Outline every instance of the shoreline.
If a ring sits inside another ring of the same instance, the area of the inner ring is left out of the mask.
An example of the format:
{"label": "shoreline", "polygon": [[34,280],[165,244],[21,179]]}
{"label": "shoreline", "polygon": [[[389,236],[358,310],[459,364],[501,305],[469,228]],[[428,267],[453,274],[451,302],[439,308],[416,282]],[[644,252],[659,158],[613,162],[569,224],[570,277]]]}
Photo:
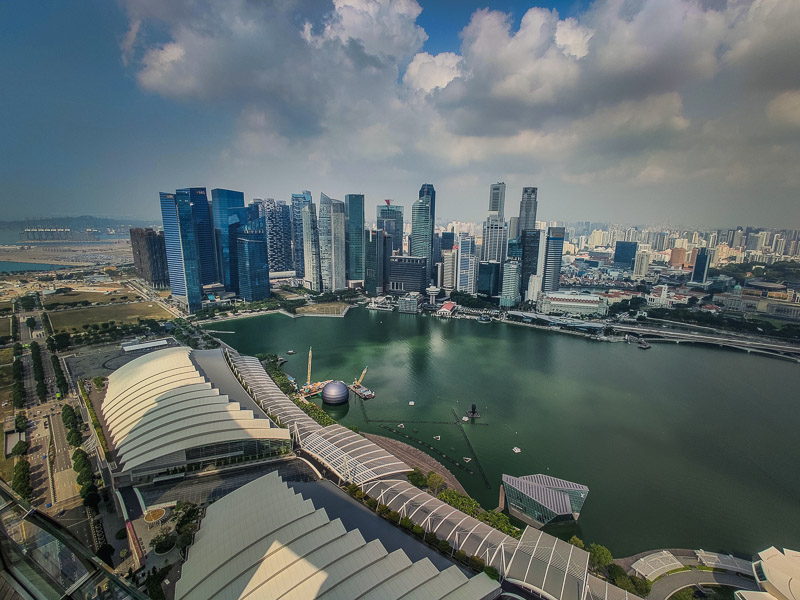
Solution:
{"label": "shoreline", "polygon": [[24,258],[24,260],[19,260],[5,256],[0,256],[0,268],[3,262],[9,262],[33,264],[38,264],[51,265],[61,267],[79,267],[94,266],[94,263],[86,262],[69,262],[56,258],[52,259],[21,257],[19,258]]}

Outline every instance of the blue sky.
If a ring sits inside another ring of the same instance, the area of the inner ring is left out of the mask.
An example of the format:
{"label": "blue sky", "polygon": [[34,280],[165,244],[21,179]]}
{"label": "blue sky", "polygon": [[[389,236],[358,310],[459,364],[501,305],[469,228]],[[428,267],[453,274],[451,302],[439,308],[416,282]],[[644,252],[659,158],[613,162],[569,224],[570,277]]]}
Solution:
{"label": "blue sky", "polygon": [[800,51],[800,3],[792,0],[729,3],[724,0],[610,0],[539,3],[512,1],[337,0],[328,4],[312,0],[212,2],[125,0],[114,3],[96,0],[74,3],[52,1],[0,4],[0,68],[6,92],[0,98],[3,138],[0,171],[6,194],[2,219],[87,214],[157,218],[157,192],[192,185],[241,189],[247,196],[284,198],[303,188],[337,197],[362,191],[372,207],[388,196],[409,206],[423,180],[435,183],[442,218],[481,220],[490,183],[501,180],[508,184],[507,214],[514,214],[522,185],[539,185],[542,218],[726,226],[741,223],[800,227],[800,175],[800,80],[795,63]]}

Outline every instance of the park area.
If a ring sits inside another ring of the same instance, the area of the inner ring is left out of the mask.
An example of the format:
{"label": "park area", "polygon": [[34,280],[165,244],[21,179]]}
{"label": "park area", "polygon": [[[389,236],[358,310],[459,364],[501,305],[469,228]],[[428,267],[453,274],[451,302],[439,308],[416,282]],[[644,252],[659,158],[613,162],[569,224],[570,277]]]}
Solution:
{"label": "park area", "polygon": [[0,315],[6,315],[11,314],[13,307],[11,302],[9,301],[4,301],[0,302]]}
{"label": "park area", "polygon": [[81,305],[85,306],[99,304],[106,304],[118,302],[124,302],[138,299],[141,297],[131,291],[127,290],[117,291],[107,294],[101,291],[77,291],[59,292],[43,296],[45,309],[53,310],[53,309],[74,307]]}
{"label": "park area", "polygon": [[7,336],[11,336],[11,318],[7,316],[0,316],[0,337]]}
{"label": "park area", "polygon": [[344,302],[329,302],[331,303],[314,304],[302,306],[296,309],[296,314],[301,315],[325,315],[338,316],[343,315],[350,305]]}
{"label": "park area", "polygon": [[158,321],[170,320],[174,317],[158,304],[144,302],[116,304],[52,312],[48,313],[54,331],[64,331],[69,332],[73,329],[81,330],[85,326],[98,325],[113,321],[117,324],[135,324],[141,319],[150,319]]}

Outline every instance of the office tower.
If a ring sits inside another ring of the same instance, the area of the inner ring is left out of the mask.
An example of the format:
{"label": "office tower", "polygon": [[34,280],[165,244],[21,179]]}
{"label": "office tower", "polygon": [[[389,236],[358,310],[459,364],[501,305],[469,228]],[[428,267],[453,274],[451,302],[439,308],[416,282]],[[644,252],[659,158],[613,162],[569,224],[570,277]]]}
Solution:
{"label": "office tower", "polygon": [[654,241],[653,246],[656,251],[663,251],[668,249],[669,235],[667,232],[656,232]]}
{"label": "office tower", "polygon": [[345,199],[345,207],[347,215],[347,279],[354,281],[364,281],[364,229],[365,225],[364,194],[346,194]]}
{"label": "office tower", "polygon": [[171,291],[174,299],[183,304],[191,314],[201,308],[201,294],[200,271],[196,236],[189,193],[175,194],[160,192],[160,204],[164,229],[165,245]]}
{"label": "office tower", "polygon": [[197,253],[200,272],[199,273],[201,286],[208,285],[219,281],[217,270],[211,212],[205,188],[185,188],[176,190],[176,196],[183,195],[187,197],[191,207],[197,246]]}
{"label": "office tower", "polygon": [[[542,276],[544,269],[546,249],[546,240],[543,230],[535,229],[533,230],[523,230],[521,243],[522,247],[521,264],[520,270],[521,278],[521,290],[527,290],[531,276]],[[526,300],[531,300],[526,294]]]}
{"label": "office tower", "polygon": [[486,262],[492,261],[501,264],[505,261],[508,238],[506,224],[498,216],[490,214],[483,224],[483,230],[482,259]]}
{"label": "office tower", "polygon": [[494,261],[481,261],[479,264],[478,274],[477,293],[492,297],[499,296],[501,289],[501,282],[500,278],[501,268],[501,263]]}
{"label": "office tower", "polygon": [[508,242],[507,253],[507,260],[521,260],[522,256],[522,242],[520,237],[516,238],[510,238]]}
{"label": "office tower", "polygon": [[384,230],[387,235],[391,236],[392,240],[392,251],[399,254],[403,254],[403,228],[404,210],[402,206],[391,204],[391,199],[386,199],[383,204],[378,205],[376,210],[377,218],[377,228]]}
{"label": "office tower", "polygon": [[730,246],[733,248],[738,248],[742,246],[744,234],[741,229],[736,229],[733,233],[730,239]]}
{"label": "office tower", "polygon": [[526,302],[535,303],[538,301],[539,297],[543,290],[543,275],[530,275],[525,292],[525,298]]}
{"label": "office tower", "polygon": [[345,208],[343,202],[329,198],[326,194],[322,193],[320,199],[320,204],[318,222],[320,260],[322,284],[322,291],[328,292],[346,288],[346,250],[345,237],[346,233],[345,218]]}
{"label": "office tower", "polygon": [[547,233],[545,261],[543,276],[542,289],[545,292],[553,292],[558,291],[560,284],[560,275],[562,262],[565,233],[565,227],[549,227]]}
{"label": "office tower", "polygon": [[773,252],[778,255],[781,256],[785,254],[786,244],[786,239],[780,236],[776,236],[773,242]]}
{"label": "office tower", "polygon": [[305,190],[300,194],[292,194],[291,201],[292,237],[292,248],[294,269],[297,277],[304,277],[305,265],[304,253],[305,247],[303,235],[303,209],[308,205],[312,204],[311,191]]}
{"label": "office tower", "polygon": [[508,229],[508,240],[515,239],[519,236],[519,217],[515,217],[511,216],[509,220]]}
{"label": "office tower", "polygon": [[424,258],[408,256],[390,256],[389,263],[388,292],[394,294],[405,294],[411,292],[415,292],[424,293],[428,283],[427,274],[427,264]]}
{"label": "office tower", "polygon": [[501,181],[490,186],[489,204],[488,209],[490,215],[497,216],[500,220],[504,220],[504,209],[506,185]]}
{"label": "office tower", "polygon": [[686,250],[683,248],[675,247],[670,250],[669,266],[681,268],[686,260]]}
{"label": "office tower", "polygon": [[[717,246],[719,237],[717,232],[713,232],[709,235],[708,240],[708,244],[707,244],[709,248],[713,248]],[[655,249],[658,250],[658,248]]]}
{"label": "office tower", "polygon": [[516,306],[520,301],[520,283],[521,263],[516,260],[510,260],[505,263],[502,273],[502,285],[500,303],[500,307],[508,308]]}
{"label": "office tower", "polygon": [[446,250],[450,250],[454,247],[455,243],[455,233],[451,231],[441,232],[441,249],[443,253]]}
{"label": "office tower", "polygon": [[236,210],[244,207],[244,196],[242,192],[224,189],[211,189],[211,208],[215,255],[219,280],[225,287],[227,291],[236,291],[234,283],[236,275],[232,276],[231,269],[236,269],[236,264],[231,262],[231,240],[229,234],[230,230],[231,216]]}
{"label": "office tower", "polygon": [[316,213],[316,206],[312,203],[305,204],[302,211],[302,221],[303,227],[302,231],[304,264],[304,275],[305,287],[313,291],[322,292],[322,283],[320,257],[320,247],[318,227]]}
{"label": "office tower", "polygon": [[268,198],[264,200],[257,199],[253,202],[259,207],[259,216],[264,218],[266,226],[266,237],[270,270],[277,272],[290,271],[294,269],[292,256],[291,225],[291,208],[284,202]]}
{"label": "office tower", "polygon": [[440,286],[447,291],[451,291],[456,289],[458,266],[458,249],[456,247],[449,250],[443,250],[443,255],[442,259],[443,269],[442,281]]}
{"label": "office tower", "polygon": [[165,237],[163,232],[156,232],[150,228],[130,228],[131,245],[134,261],[134,266],[138,277],[142,279],[155,288],[169,288],[169,276],[166,253]]}
{"label": "office tower", "polygon": [[632,241],[617,241],[615,246],[614,257],[614,264],[628,269],[632,268],[638,247],[638,242]]}
{"label": "office tower", "polygon": [[436,210],[436,192],[433,184],[426,183],[421,186],[418,197],[422,198],[427,195],[430,199],[430,212],[431,234],[435,226]]}
{"label": "office tower", "polygon": [[696,259],[698,252],[699,249],[695,247],[696,248],[693,248],[690,254],[690,257],[687,263],[687,266],[694,267]]}
{"label": "office tower", "polygon": [[699,248],[695,259],[693,271],[691,278],[691,282],[701,283],[705,283],[707,280],[708,271],[710,260],[709,248]]}
{"label": "office tower", "polygon": [[374,296],[384,294],[384,282],[385,252],[386,242],[383,230],[375,230],[369,229],[364,231],[365,271],[365,281],[364,288],[366,293]]}
{"label": "office tower", "polygon": [[270,269],[266,219],[262,216],[248,222],[238,230],[236,237],[239,296],[247,302],[263,300],[270,296],[269,273]]}
{"label": "office tower", "polygon": [[533,230],[537,228],[536,223],[538,204],[538,187],[523,187],[520,208],[518,230],[520,232],[527,230]]}
{"label": "office tower", "polygon": [[332,231],[331,208],[333,200],[325,194],[321,192],[320,196],[319,209],[317,221],[318,230],[320,259],[322,286],[322,291],[326,292],[331,291],[332,275]]}
{"label": "office tower", "polygon": [[459,235],[458,248],[457,274],[456,287],[457,291],[468,293],[474,295],[477,293],[477,285],[478,267],[479,263],[475,238],[467,234]]}
{"label": "office tower", "polygon": [[425,258],[427,262],[427,273],[428,279],[430,278],[432,254],[433,229],[431,217],[431,197],[428,195],[424,195],[414,202],[412,209],[412,227],[409,252],[410,255]]}
{"label": "office tower", "polygon": [[650,262],[650,253],[645,250],[639,250],[636,255],[634,264],[633,277],[634,280],[638,281],[644,278],[648,273]]}

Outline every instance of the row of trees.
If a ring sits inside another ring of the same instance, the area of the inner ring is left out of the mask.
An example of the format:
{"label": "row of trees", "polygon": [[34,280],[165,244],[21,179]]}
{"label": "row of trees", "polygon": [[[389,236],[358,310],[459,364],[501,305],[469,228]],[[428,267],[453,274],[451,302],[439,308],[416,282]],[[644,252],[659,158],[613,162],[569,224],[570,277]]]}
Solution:
{"label": "row of trees", "polygon": [[14,466],[12,481],[12,489],[21,497],[29,503],[32,497],[33,490],[30,479],[30,463],[24,458],[20,458]]}
{"label": "row of trees", "polygon": [[82,381],[78,381],[78,385],[81,396],[82,397],[87,408],[87,411],[91,420],[92,426],[95,431],[101,447],[106,455],[108,454],[109,450],[108,444],[102,429],[102,427]]}
{"label": "row of trees", "polygon": [[50,358],[54,370],[56,385],[62,396],[65,396],[69,390],[69,386],[62,368],[59,358],[56,354],[52,354]]}
{"label": "row of trees", "polygon": [[66,350],[70,347],[71,337],[69,333],[61,332],[62,333],[51,334],[46,340],[46,344],[48,349],[51,353],[55,353],[57,351],[62,351]]}
{"label": "row of trees", "polygon": [[[13,406],[17,409],[24,408],[26,395],[24,381],[24,367],[20,356],[21,352],[21,345],[15,343],[14,350],[15,358],[12,367],[12,377],[13,381],[12,392],[12,398]],[[17,346],[20,346],[19,354],[17,354]]]}
{"label": "row of trees", "polygon": [[96,485],[94,470],[88,455],[84,450],[77,448],[72,456],[73,469],[76,473],[76,482],[81,487],[80,492],[84,505],[97,511],[101,498]]}
{"label": "row of trees", "polygon": [[36,392],[40,402],[45,402],[47,398],[47,386],[45,382],[43,366],[41,356],[41,350],[39,344],[34,341],[30,343],[29,347],[31,354],[34,377],[36,381]]}
{"label": "row of trees", "polygon": [[17,317],[14,315],[12,315],[10,321],[11,319],[11,327],[10,332],[11,336],[11,340],[15,342],[19,341],[19,325]]}
{"label": "row of trees", "polygon": [[85,330],[81,333],[77,327],[72,328],[71,332],[61,331],[53,336],[57,344],[64,345],[58,349],[66,349],[70,344],[77,345],[92,345],[113,342],[129,336],[161,333],[165,330],[160,323],[152,319],[140,319],[134,324],[118,324],[114,321],[97,324],[85,324],[81,327]]}
{"label": "row of trees", "polygon": [[34,294],[32,295],[27,295],[19,297],[14,300],[15,311],[18,312],[21,310],[29,311],[35,309],[37,305],[38,294]]}
{"label": "row of trees", "polygon": [[51,336],[53,333],[52,323],[51,322],[48,314],[43,311],[41,314],[41,319],[43,328],[46,335]]}
{"label": "row of trees", "polygon": [[82,421],[80,416],[70,404],[65,404],[62,409],[62,421],[67,430],[67,440],[70,445],[74,447],[79,447],[82,443],[82,436],[81,431]]}

